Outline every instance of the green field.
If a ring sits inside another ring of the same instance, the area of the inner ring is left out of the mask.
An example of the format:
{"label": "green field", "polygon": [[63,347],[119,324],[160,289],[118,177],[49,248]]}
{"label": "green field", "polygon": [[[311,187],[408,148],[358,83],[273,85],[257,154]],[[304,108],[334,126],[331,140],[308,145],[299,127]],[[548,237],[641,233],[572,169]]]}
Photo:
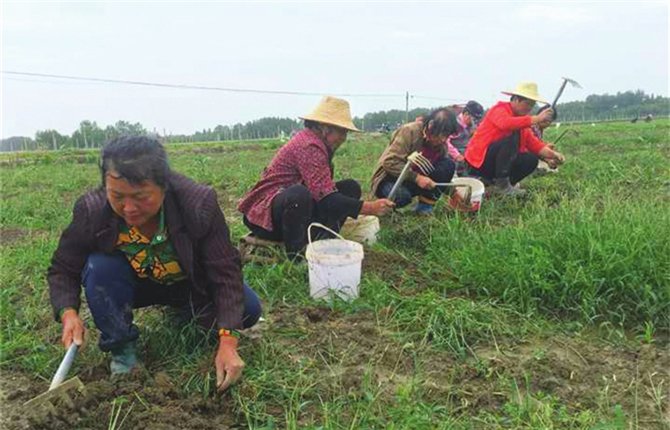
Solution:
{"label": "green field", "polygon": [[[78,358],[74,368],[89,389],[72,407],[51,415],[21,413],[16,406],[45,390],[62,356],[59,326],[52,319],[44,273],[77,197],[100,184],[96,152],[6,154],[0,157],[1,315],[2,428],[85,429],[220,429],[224,428],[399,429],[670,429],[668,334],[670,330],[670,121],[658,120],[651,123],[579,125],[579,136],[563,138],[557,148],[569,158],[558,174],[529,178],[523,184],[531,196],[522,200],[486,199],[477,218],[453,214],[440,202],[432,219],[418,218],[404,210],[383,219],[379,242],[366,250],[359,299],[352,302],[320,302],[309,299],[307,266],[288,264],[244,267],[246,279],[263,299],[265,321],[243,336],[240,354],[247,364],[242,382],[222,395],[216,394],[213,362],[216,340],[192,326],[178,326],[159,308],[137,312],[141,332],[140,357],[147,371],[129,380],[109,381],[107,357],[92,343]],[[169,146],[172,168],[216,189],[235,242],[246,232],[236,208],[238,199],[251,188],[281,142],[265,141]],[[367,191],[374,164],[388,141],[388,136],[352,135],[335,157],[336,177],[358,179]],[[547,141],[564,129],[550,129]],[[82,316],[93,327],[88,310]]]}

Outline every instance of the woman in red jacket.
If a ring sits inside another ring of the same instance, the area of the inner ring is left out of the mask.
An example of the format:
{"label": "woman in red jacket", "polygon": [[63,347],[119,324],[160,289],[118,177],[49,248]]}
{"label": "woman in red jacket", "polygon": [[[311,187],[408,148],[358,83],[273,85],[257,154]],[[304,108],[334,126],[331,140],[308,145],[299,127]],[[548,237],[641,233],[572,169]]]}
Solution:
{"label": "woman in red jacket", "polygon": [[494,192],[505,195],[523,195],[526,191],[513,186],[535,170],[540,158],[552,165],[562,164],[565,160],[564,156],[546,145],[533,134],[531,126],[549,124],[552,119],[552,109],[546,109],[534,117],[529,115],[537,102],[546,103],[539,97],[536,83],[520,83],[515,90],[503,93],[511,96],[510,102],[499,102],[487,112],[468,145],[465,154],[469,175],[483,178],[487,182],[494,184]]}

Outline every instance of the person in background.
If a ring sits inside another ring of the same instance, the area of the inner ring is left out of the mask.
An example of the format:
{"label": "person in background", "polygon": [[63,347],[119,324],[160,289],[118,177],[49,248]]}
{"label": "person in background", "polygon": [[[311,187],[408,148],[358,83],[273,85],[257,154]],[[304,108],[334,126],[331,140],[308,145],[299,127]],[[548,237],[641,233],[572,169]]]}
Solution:
{"label": "person in background", "polygon": [[372,179],[372,193],[379,198],[387,198],[407,162],[408,156],[414,152],[419,152],[433,164],[435,170],[426,177],[416,166],[412,166],[394,198],[394,202],[398,208],[409,205],[414,197],[418,196],[418,202],[414,209],[418,215],[431,215],[435,204],[443,192],[445,187],[436,186],[436,183],[447,183],[452,180],[455,169],[455,163],[447,155],[447,148],[446,144],[448,137],[455,133],[457,129],[456,118],[455,114],[447,108],[438,108],[421,120],[406,124],[396,131],[392,136],[389,145],[378,160]]}
{"label": "person in background", "polygon": [[[352,122],[348,101],[329,96],[324,98],[311,114],[301,117],[305,122],[305,127],[277,152],[263,173],[261,178],[239,203],[238,209],[243,215],[243,221],[253,235],[263,239],[283,242],[288,256],[293,259],[299,258],[307,243],[307,227],[314,222],[318,222],[338,232],[348,216],[357,219],[359,214],[381,216],[389,212],[395,205],[388,200],[361,201],[361,186],[353,178],[335,182],[332,160],[336,151],[346,140],[348,131],[359,131]],[[317,239],[329,236],[319,229]]]}
{"label": "person in background", "polygon": [[520,83],[515,90],[502,93],[511,96],[510,102],[499,102],[486,113],[466,148],[465,157],[469,176],[481,177],[488,184],[493,184],[493,193],[509,196],[523,195],[526,191],[514,186],[536,169],[540,158],[554,165],[562,164],[566,159],[563,155],[552,149],[536,137],[531,130],[532,125],[546,126],[551,123],[552,109],[547,109],[534,116],[529,115],[537,102],[546,103],[539,96],[536,83]]}
{"label": "person in background", "polygon": [[218,387],[223,390],[239,379],[245,366],[238,353],[238,331],[253,326],[261,315],[260,301],[255,293],[243,280],[240,261],[236,248],[231,245],[228,228],[213,189],[199,184],[171,170],[164,147],[156,138],[147,136],[121,136],[106,142],[102,150],[100,163],[102,187],[79,198],[74,205],[72,221],[62,234],[48,271],[51,302],[56,320],[62,322],[62,342],[67,349],[72,342],[81,345],[84,333],[84,324],[79,315],[81,306],[80,293],[83,284],[89,308],[100,334],[99,348],[111,354],[111,374],[130,373],[136,366],[136,342],[140,333],[133,321],[133,309],[154,305],[164,305],[174,308],[182,321],[193,320],[200,326],[218,331],[219,342],[215,360]]}
{"label": "person in background", "polygon": [[465,149],[477,126],[484,114],[484,108],[477,101],[470,100],[463,108],[456,118],[457,122],[457,132],[447,139],[447,146],[449,154],[456,163],[456,170],[459,175],[465,174],[465,166],[464,159]]}

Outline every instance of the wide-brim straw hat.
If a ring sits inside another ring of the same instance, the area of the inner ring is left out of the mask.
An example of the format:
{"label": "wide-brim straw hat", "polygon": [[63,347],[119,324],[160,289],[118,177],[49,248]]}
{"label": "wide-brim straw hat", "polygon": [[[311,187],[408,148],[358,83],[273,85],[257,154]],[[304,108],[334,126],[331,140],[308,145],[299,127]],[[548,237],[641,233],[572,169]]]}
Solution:
{"label": "wide-brim straw hat", "polygon": [[516,89],[509,91],[502,91],[503,94],[520,96],[544,104],[548,104],[548,102],[544,101],[538,92],[537,84],[532,82],[522,82],[517,85]]}
{"label": "wide-brim straw hat", "polygon": [[325,96],[320,103],[310,114],[298,118],[304,120],[309,120],[330,125],[332,125],[356,132],[360,131],[354,124],[351,116],[349,104],[347,101],[331,96]]}

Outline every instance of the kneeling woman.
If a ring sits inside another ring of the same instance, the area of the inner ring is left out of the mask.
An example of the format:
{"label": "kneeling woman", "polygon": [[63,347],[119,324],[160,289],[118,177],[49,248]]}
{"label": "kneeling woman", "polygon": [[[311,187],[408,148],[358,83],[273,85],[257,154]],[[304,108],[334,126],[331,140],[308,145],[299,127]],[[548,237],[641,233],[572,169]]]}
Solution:
{"label": "kneeling woman", "polygon": [[351,179],[334,182],[332,159],[335,152],[345,141],[348,131],[359,131],[352,122],[348,102],[332,97],[325,97],[312,113],[300,118],[305,121],[305,129],[298,133],[276,153],[260,180],[239,204],[238,209],[244,216],[244,222],[254,235],[262,239],[282,241],[290,258],[295,258],[307,244],[307,228],[311,222],[320,222],[335,231],[339,230],[347,217],[357,218],[358,214],[371,215],[384,215],[392,209],[393,203],[385,199],[368,202],[360,201],[361,189],[359,184]]}
{"label": "kneeling woman", "polygon": [[51,301],[56,319],[63,322],[62,339],[65,347],[83,342],[84,324],[79,315],[81,286],[83,285],[89,308],[100,334],[99,348],[112,353],[111,373],[130,373],[136,365],[135,345],[140,333],[133,321],[133,309],[155,305],[165,305],[174,308],[182,320],[193,320],[203,327],[216,329],[221,337],[215,360],[218,387],[222,390],[240,378],[244,364],[238,354],[238,330],[251,327],[258,321],[261,311],[259,298],[243,281],[240,260],[236,249],[231,245],[228,228],[213,189],[171,171],[164,146],[155,138],[144,136],[121,136],[106,143],[101,154],[102,187],[79,198],[74,206],[72,222],[63,233],[48,272]]}
{"label": "kneeling woman", "polygon": [[447,139],[457,132],[457,126],[455,114],[447,108],[433,110],[427,118],[404,125],[394,133],[388,146],[378,160],[372,179],[372,192],[379,197],[385,197],[389,196],[409,157],[414,152],[418,152],[432,163],[434,170],[426,177],[421,171],[413,165],[394,198],[394,202],[399,208],[409,205],[414,197],[418,196],[419,201],[414,209],[417,214],[424,216],[431,215],[435,204],[445,190],[445,186],[439,186],[435,184],[451,182],[455,169],[455,163],[447,157]]}

